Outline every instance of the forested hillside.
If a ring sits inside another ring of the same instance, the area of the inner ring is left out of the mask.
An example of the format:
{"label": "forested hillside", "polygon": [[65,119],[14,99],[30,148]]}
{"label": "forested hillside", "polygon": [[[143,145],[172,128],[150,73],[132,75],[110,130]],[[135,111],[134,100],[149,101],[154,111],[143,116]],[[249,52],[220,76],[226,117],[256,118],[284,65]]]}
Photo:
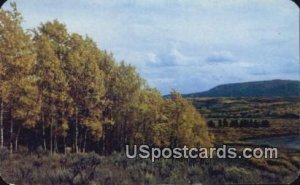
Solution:
{"label": "forested hillside", "polygon": [[287,97],[291,96],[298,97],[300,94],[300,81],[294,80],[271,80],[267,81],[256,81],[252,82],[236,83],[219,85],[207,91],[197,93],[187,94],[183,97]]}
{"label": "forested hillside", "polygon": [[21,25],[23,19],[14,5],[12,11],[6,11],[0,10],[0,135],[0,148],[8,147],[11,152],[17,151],[20,144],[32,150],[39,148],[52,152],[64,152],[68,149],[77,152],[94,151],[107,154],[113,151],[120,151],[124,149],[126,144],[140,144],[145,143],[155,146],[209,146],[213,143],[204,120],[192,105],[174,91],[170,99],[163,99],[158,91],[149,87],[136,71],[134,67],[124,62],[116,62],[111,54],[99,49],[96,44],[90,37],[68,32],[65,25],[56,20],[51,22],[47,22],[30,31],[24,31]]}

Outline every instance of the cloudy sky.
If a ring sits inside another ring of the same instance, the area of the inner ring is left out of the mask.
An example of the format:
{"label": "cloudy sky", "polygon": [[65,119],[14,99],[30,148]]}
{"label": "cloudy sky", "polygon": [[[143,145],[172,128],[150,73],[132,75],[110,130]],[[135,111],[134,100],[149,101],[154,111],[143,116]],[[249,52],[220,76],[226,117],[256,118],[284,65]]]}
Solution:
{"label": "cloudy sky", "polygon": [[[288,0],[166,0],[36,0],[15,0],[19,10],[25,18],[24,28],[32,28],[37,26],[42,22],[57,19],[66,24],[70,31],[89,35],[98,43],[99,47],[113,53],[117,61],[123,60],[136,66],[138,71],[149,83],[152,87],[156,87],[164,94],[168,93],[173,87],[183,93],[188,93],[206,90],[218,84],[258,80],[281,79],[299,79],[299,10],[296,5]],[[10,4],[6,4],[3,8],[8,9]]]}

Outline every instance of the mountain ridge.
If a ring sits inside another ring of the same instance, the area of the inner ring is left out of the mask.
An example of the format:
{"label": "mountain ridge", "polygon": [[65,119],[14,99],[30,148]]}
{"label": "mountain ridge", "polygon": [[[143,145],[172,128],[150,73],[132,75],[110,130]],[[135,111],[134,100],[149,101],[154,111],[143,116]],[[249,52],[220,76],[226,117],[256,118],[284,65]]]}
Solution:
{"label": "mountain ridge", "polygon": [[218,85],[206,91],[191,93],[187,94],[183,94],[184,97],[277,97],[296,96],[300,96],[300,81],[296,80],[291,80],[273,79],[275,80],[253,81],[247,82],[231,83]]}

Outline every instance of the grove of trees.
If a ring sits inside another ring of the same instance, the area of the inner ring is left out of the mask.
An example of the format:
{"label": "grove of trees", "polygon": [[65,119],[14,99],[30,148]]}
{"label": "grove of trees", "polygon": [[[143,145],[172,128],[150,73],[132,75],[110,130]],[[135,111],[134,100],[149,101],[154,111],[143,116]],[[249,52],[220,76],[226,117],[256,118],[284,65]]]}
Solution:
{"label": "grove of trees", "polygon": [[164,100],[158,90],[149,87],[136,71],[134,67],[124,62],[116,62],[111,54],[99,49],[96,44],[91,38],[68,32],[65,25],[56,20],[41,24],[38,28],[25,32],[21,25],[22,19],[14,4],[11,11],[0,10],[0,148],[7,147],[13,152],[18,150],[19,144],[27,147],[31,150],[42,148],[52,153],[59,152],[65,152],[66,148],[71,148],[73,152],[79,152],[94,151],[106,154],[124,149],[126,144],[147,144],[159,147],[168,146],[173,147],[186,145],[191,146],[212,146],[212,137],[208,132],[206,124],[203,118],[189,102],[173,91],[170,98]]}
{"label": "grove of trees", "polygon": [[207,123],[208,127],[216,128],[214,127],[221,128],[225,127],[242,128],[247,127],[258,128],[260,127],[265,128],[270,127],[270,122],[267,120],[261,120],[261,121],[250,119],[231,119],[230,123],[225,117],[222,121],[222,119],[217,120],[219,121],[209,120]]}

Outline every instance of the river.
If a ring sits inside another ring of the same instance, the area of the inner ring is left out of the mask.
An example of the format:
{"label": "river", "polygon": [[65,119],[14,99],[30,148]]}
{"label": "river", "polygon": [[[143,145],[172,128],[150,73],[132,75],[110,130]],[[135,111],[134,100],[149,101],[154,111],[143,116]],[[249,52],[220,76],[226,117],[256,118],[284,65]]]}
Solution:
{"label": "river", "polygon": [[247,141],[254,144],[263,145],[268,145],[274,147],[282,148],[295,149],[299,149],[300,151],[300,135],[291,135],[287,136],[281,136],[264,138],[254,139],[249,139],[245,140]]}

